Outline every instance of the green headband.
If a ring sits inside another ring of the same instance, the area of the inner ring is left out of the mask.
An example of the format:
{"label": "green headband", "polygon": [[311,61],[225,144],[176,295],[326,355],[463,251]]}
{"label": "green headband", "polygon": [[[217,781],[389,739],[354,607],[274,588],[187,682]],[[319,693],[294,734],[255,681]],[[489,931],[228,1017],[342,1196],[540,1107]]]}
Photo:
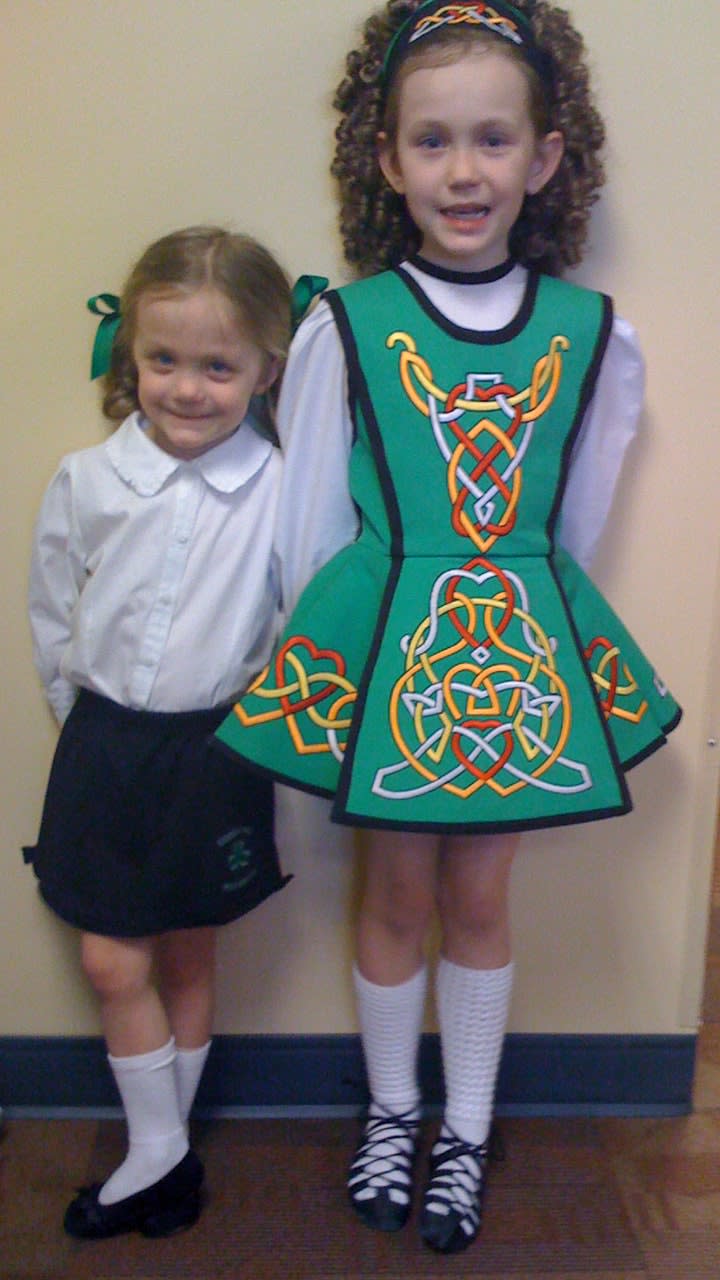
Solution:
{"label": "green headband", "polygon": [[513,6],[502,0],[485,3],[481,0],[455,0],[454,4],[443,0],[426,0],[399,28],[388,47],[382,69],[383,89],[387,92],[406,53],[423,39],[443,29],[467,25],[476,27],[497,35],[515,45],[528,64],[533,67],[548,87],[552,86],[552,72],[548,56],[538,47],[529,19]]}

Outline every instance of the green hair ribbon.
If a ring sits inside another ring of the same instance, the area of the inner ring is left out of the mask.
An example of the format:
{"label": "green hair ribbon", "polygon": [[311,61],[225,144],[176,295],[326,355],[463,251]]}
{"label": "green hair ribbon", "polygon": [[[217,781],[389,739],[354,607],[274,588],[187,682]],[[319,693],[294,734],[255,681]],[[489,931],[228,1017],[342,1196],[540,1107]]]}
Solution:
{"label": "green hair ribbon", "polygon": [[300,276],[294,285],[291,292],[291,315],[293,333],[305,315],[313,299],[326,289],[329,282],[326,277],[305,274]]}
{"label": "green hair ribbon", "polygon": [[91,361],[91,381],[106,374],[110,368],[112,347],[121,319],[119,296],[109,293],[102,293],[87,299],[87,309],[100,318],[95,337]]}

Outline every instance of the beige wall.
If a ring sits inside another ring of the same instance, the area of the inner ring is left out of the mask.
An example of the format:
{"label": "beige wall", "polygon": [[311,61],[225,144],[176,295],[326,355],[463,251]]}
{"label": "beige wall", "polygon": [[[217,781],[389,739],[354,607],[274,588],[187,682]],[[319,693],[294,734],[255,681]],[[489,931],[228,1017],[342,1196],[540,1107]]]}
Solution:
{"label": "beige wall", "polygon": [[[23,595],[32,519],[43,489],[61,453],[102,439],[104,429],[87,372],[93,325],[82,304],[93,291],[118,288],[128,264],[148,241],[170,228],[201,220],[222,220],[262,236],[295,274],[308,269],[342,281],[328,168],[333,120],[328,100],[366,0],[275,0],[273,6],[235,0],[0,0],[3,119],[1,349],[3,678],[2,682],[0,1034],[86,1034],[98,1030],[94,1007],[79,974],[74,935],[42,908],[17,849],[33,837],[56,734],[32,669]],[[695,1029],[699,1007],[719,754],[706,741],[720,734],[720,693],[716,673],[720,434],[714,386],[718,337],[717,49],[720,45],[720,5],[690,0],[681,9],[665,0],[573,0],[572,9],[592,51],[610,132],[609,185],[594,222],[593,248],[579,278],[609,291],[641,333],[649,365],[649,391],[641,438],[630,459],[596,574],[610,598],[644,643],[686,709],[685,720],[669,746],[630,775],[637,809],[624,819],[526,838],[513,883],[517,980],[511,1028],[518,1031],[671,1033]],[[297,873],[292,888],[224,936],[218,1026],[225,1032],[344,1032],[354,1028],[347,972],[350,938],[346,907],[353,887],[346,834],[329,829],[321,803],[283,795],[281,827],[286,864]]]}

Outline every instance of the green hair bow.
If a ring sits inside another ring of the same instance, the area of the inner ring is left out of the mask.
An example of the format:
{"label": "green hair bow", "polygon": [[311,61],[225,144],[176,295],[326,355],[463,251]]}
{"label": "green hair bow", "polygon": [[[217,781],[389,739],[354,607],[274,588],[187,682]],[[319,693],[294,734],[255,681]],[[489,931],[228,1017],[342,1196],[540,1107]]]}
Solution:
{"label": "green hair bow", "polygon": [[93,346],[91,361],[91,381],[107,373],[110,367],[112,346],[119,326],[121,322],[120,303],[119,297],[110,293],[102,293],[89,298],[86,305],[89,311],[100,317]]}
{"label": "green hair bow", "polygon": [[291,291],[291,315],[292,331],[295,331],[306,313],[313,299],[326,289],[329,282],[326,277],[304,274],[298,278]]}

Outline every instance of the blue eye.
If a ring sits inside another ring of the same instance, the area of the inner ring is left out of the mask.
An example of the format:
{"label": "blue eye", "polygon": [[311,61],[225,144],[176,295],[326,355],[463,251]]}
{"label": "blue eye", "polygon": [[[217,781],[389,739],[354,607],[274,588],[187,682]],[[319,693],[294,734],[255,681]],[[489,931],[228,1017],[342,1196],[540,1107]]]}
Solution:
{"label": "blue eye", "polygon": [[229,374],[232,372],[229,365],[224,361],[220,359],[216,359],[208,362],[208,368],[211,374],[218,376],[224,376]]}

